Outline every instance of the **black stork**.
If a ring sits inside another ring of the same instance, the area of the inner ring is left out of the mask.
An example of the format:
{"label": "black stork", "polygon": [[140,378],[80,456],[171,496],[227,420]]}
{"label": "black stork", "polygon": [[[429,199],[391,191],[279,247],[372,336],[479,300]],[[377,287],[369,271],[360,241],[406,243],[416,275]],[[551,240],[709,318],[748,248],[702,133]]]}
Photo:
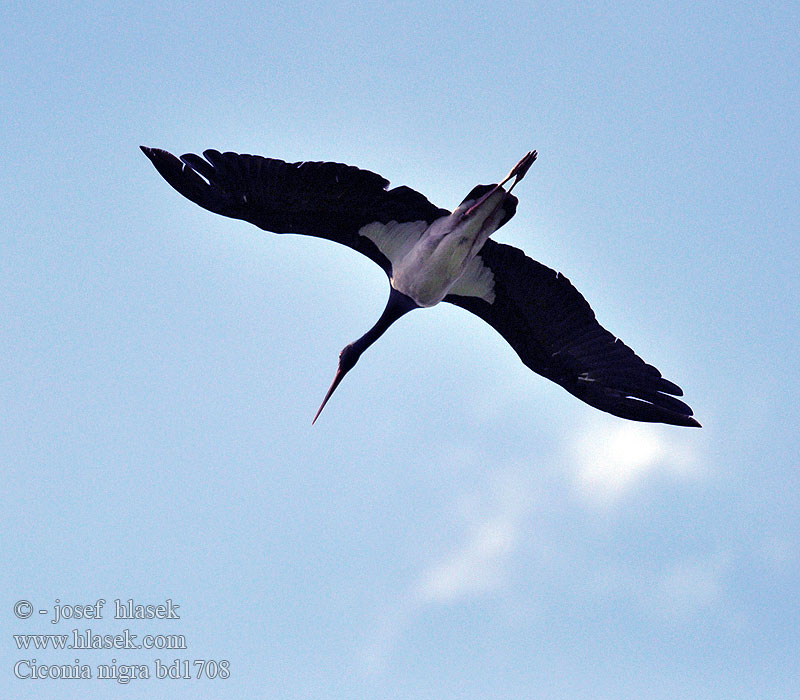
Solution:
{"label": "black stork", "polygon": [[[600,410],[631,420],[700,427],[688,405],[676,398],[683,392],[598,323],[590,306],[567,278],[526,256],[522,251],[488,238],[515,214],[518,199],[510,193],[536,159],[536,150],[525,155],[500,184],[476,186],[452,213],[430,203],[423,195],[405,186],[388,189],[389,182],[376,173],[334,162],[288,162],[259,156],[206,150],[203,155],[186,154],[178,158],[166,151],[142,146],[143,151],[168,183],[191,201],[215,213],[248,221],[269,232],[311,235],[344,244],[369,257],[387,273],[390,283],[389,300],[379,320],[365,335],[342,349],[335,377],[312,423],[316,420],[337,386],[362,355],[396,320],[413,309],[433,306],[442,300],[467,309],[494,327],[511,345],[525,365]],[[502,186],[513,178],[507,192]]]}

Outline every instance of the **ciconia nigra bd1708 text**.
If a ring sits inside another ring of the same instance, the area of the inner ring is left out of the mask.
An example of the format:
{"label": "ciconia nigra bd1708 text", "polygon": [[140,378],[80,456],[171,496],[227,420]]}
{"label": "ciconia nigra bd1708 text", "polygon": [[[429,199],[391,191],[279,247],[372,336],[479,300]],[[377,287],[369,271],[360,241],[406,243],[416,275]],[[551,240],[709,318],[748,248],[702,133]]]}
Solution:
{"label": "ciconia nigra bd1708 text", "polygon": [[[675,397],[683,392],[598,323],[591,307],[565,277],[526,256],[522,251],[488,238],[514,215],[518,201],[510,192],[536,159],[536,151],[528,153],[498,185],[477,185],[452,213],[431,204],[423,195],[405,186],[388,189],[389,182],[377,174],[333,161],[289,163],[280,160],[230,152],[204,151],[204,158],[190,153],[178,158],[163,150],[141,147],[161,175],[180,193],[203,208],[225,216],[246,220],[267,231],[311,235],[344,244],[366,255],[383,269],[390,279],[390,294],[384,313],[366,334],[341,350],[337,372],[314,421],[346,373],[394,321],[413,309],[432,306],[443,300],[467,309],[494,327],[508,341],[528,368],[557,383],[583,401],[599,409],[626,419],[699,427],[690,407]],[[502,186],[513,178],[507,192]]]}

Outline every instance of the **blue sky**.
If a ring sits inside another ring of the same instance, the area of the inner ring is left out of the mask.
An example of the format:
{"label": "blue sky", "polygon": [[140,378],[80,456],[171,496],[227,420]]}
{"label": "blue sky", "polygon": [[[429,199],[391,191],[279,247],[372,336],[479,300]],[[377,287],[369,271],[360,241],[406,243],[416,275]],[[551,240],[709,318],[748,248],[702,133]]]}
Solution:
{"label": "blue sky", "polygon": [[[800,14],[795,3],[498,3],[10,3],[0,8],[1,281],[2,345],[0,596],[0,695],[9,698],[706,698],[790,698],[800,683],[800,502],[797,382]],[[138,149],[140,143],[181,153],[215,147],[294,160],[336,160],[371,169],[452,209],[476,183],[497,181],[530,148],[540,157],[519,188],[519,213],[496,237],[567,275],[589,300],[602,323],[681,386],[704,427],[700,431],[628,423],[595,411],[528,370],[494,331],[460,309],[439,307],[405,316],[362,358],[313,428],[309,425],[334,372],[338,350],[370,328],[386,303],[386,277],[368,259],[324,241],[272,234],[204,212],[169,189]],[[154,664],[156,658],[229,660],[229,679],[19,680],[13,664],[32,658],[47,664]],[[88,627],[101,634],[183,634],[186,650],[19,651],[13,634],[70,633]],[[36,610],[91,602],[107,599],[103,620],[17,619],[13,604],[28,599]],[[119,621],[110,615],[113,599],[180,604],[181,620]]]}

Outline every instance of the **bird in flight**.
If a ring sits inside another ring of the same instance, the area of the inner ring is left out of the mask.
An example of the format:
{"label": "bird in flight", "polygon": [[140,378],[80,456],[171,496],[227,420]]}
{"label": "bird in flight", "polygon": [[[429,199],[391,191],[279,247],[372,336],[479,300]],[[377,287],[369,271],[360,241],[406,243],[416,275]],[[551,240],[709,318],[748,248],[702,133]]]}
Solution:
{"label": "bird in flight", "polygon": [[[484,320],[504,337],[527,367],[556,383],[590,406],[626,419],[698,427],[690,406],[677,398],[684,392],[598,323],[590,306],[566,277],[526,256],[521,250],[489,239],[492,234],[514,216],[519,199],[510,193],[537,158],[536,150],[526,154],[499,184],[476,186],[453,212],[435,206],[421,194],[405,186],[388,189],[389,182],[377,173],[334,162],[288,162],[259,156],[207,150],[202,155],[186,154],[178,158],[165,150],[140,147],[171,186],[194,203],[214,213],[247,221],[269,232],[303,234],[335,241],[366,255],[384,270],[390,281],[390,295],[385,310],[370,331],[341,350],[337,372],[312,424],[348,371],[393,322],[413,309],[433,306],[442,301],[461,306]],[[513,179],[508,191],[502,186]]]}

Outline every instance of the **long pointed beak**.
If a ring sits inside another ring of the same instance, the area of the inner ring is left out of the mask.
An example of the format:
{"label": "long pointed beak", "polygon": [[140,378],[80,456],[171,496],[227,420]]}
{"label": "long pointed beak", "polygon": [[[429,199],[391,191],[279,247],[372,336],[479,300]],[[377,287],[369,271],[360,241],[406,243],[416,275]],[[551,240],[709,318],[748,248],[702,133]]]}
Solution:
{"label": "long pointed beak", "polygon": [[313,426],[331,396],[347,372],[342,370],[341,363],[337,369],[337,370],[331,385],[320,406],[312,422]]}
{"label": "long pointed beak", "polygon": [[479,207],[494,193],[513,177],[516,178],[507,192],[510,193],[516,184],[523,179],[525,175],[537,157],[537,151],[535,150],[526,154],[512,169],[506,177],[483,196],[468,210],[461,216],[463,218],[468,216]]}

